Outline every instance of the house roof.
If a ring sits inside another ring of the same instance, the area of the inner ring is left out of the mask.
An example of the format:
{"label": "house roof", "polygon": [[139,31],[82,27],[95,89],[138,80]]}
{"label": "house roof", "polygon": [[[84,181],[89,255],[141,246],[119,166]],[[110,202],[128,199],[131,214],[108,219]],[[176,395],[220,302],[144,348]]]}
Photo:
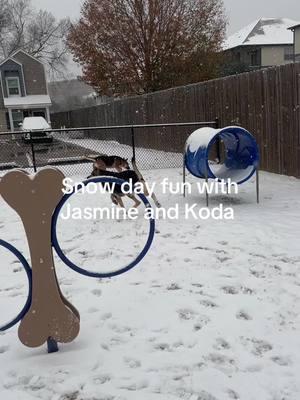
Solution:
{"label": "house roof", "polygon": [[14,58],[17,54],[21,52],[22,53],[33,59],[43,65],[45,64],[38,58],[32,55],[21,48],[18,49],[12,53],[10,57]]}
{"label": "house roof", "polygon": [[22,66],[22,64],[16,60],[11,57],[9,57],[5,59],[1,62],[0,61],[0,66],[4,65],[6,62],[11,61],[12,61],[17,64],[21,66]]}
{"label": "house roof", "polygon": [[300,28],[300,22],[299,24],[292,26],[288,28],[289,30],[293,30],[297,28]]}
{"label": "house roof", "polygon": [[29,96],[21,97],[17,96],[13,96],[6,98],[4,98],[4,106],[7,107],[27,108],[29,106],[33,107],[44,106],[50,106],[51,104],[51,100],[49,96],[47,95],[27,95]]}
{"label": "house roof", "polygon": [[28,56],[38,62],[44,65],[42,61],[38,59],[38,58],[31,55],[22,49],[20,48],[12,53],[6,58],[0,62],[0,66],[9,60],[11,60],[20,65],[22,65],[21,63],[17,61],[14,57],[20,52]]}
{"label": "house roof", "polygon": [[292,26],[298,24],[298,22],[287,18],[262,18],[253,22],[244,28],[229,37],[223,44],[223,49],[226,50],[240,46],[261,45],[276,45],[293,44],[293,33],[288,29]]}

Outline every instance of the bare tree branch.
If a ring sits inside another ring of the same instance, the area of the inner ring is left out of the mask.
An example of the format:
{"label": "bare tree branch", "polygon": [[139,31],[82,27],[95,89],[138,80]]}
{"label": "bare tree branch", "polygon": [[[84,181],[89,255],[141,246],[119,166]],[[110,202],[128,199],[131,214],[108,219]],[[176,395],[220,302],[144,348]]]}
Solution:
{"label": "bare tree branch", "polygon": [[45,62],[48,72],[52,76],[63,75],[68,58],[68,49],[66,43],[66,36],[70,26],[70,19],[63,19],[57,22],[53,15],[47,11],[39,10],[37,11],[32,7],[31,0],[0,0],[0,57],[5,58],[18,49],[22,48],[30,54]]}

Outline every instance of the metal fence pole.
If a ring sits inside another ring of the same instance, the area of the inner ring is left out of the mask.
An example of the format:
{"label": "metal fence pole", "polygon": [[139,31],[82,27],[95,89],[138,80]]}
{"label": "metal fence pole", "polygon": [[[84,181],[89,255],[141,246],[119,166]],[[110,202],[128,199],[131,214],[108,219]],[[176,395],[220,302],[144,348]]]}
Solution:
{"label": "metal fence pole", "polygon": [[[221,141],[219,137],[218,136],[216,143],[217,148],[216,149],[216,154],[219,164],[221,161]],[[219,118],[217,118],[219,117],[215,118],[215,128],[218,129],[219,129]]]}
{"label": "metal fence pole", "polygon": [[132,150],[132,158],[135,162],[136,158],[136,154],[135,141],[135,131],[133,125],[131,128],[131,134]]}
{"label": "metal fence pole", "polygon": [[260,190],[259,173],[259,169],[257,166],[256,171],[256,196],[257,204],[261,203],[260,202]]}
{"label": "metal fence pole", "polygon": [[32,132],[30,132],[30,141],[31,147],[32,157],[32,161],[35,174],[37,171],[36,161],[35,154],[34,145],[32,136]]}
{"label": "metal fence pole", "polygon": [[186,180],[186,172],[185,157],[185,150],[184,148],[183,155],[183,197],[186,197],[186,186],[185,188]]}

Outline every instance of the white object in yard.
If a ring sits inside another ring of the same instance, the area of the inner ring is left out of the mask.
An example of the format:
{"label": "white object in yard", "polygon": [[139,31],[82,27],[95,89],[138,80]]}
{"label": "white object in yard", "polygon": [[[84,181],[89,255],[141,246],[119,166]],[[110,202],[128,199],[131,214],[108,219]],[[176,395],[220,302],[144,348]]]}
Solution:
{"label": "white object in yard", "polygon": [[23,119],[22,130],[44,130],[49,129],[51,128],[47,121],[42,117],[27,117]]}

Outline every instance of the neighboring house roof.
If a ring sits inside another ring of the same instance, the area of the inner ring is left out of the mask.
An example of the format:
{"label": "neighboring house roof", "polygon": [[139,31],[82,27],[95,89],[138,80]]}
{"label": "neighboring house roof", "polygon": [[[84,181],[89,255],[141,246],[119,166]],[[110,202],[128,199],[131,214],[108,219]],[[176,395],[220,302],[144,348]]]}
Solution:
{"label": "neighboring house roof", "polygon": [[44,65],[42,61],[38,59],[38,58],[31,55],[22,49],[18,49],[12,53],[6,58],[2,61],[0,62],[0,66],[9,60],[11,60],[21,65],[22,65],[21,63],[14,59],[14,56],[21,52],[38,62]]}
{"label": "neighboring house roof", "polygon": [[51,100],[49,96],[47,95],[31,95],[23,97],[15,96],[4,98],[4,106],[7,107],[17,107],[22,108],[22,106],[50,106],[51,104]]}
{"label": "neighboring house roof", "polygon": [[17,64],[21,66],[22,66],[22,64],[16,60],[11,57],[9,57],[7,58],[1,62],[0,61],[0,66],[4,65],[6,62],[11,61],[12,61]]}
{"label": "neighboring house roof", "polygon": [[293,30],[297,28],[300,28],[300,22],[299,24],[292,26],[288,28],[289,30]]}
{"label": "neighboring house roof", "polygon": [[293,33],[289,29],[293,24],[294,26],[299,22],[286,18],[262,18],[255,21],[239,31],[232,35],[224,42],[223,49],[226,50],[241,46],[260,45],[282,45],[293,44]]}

